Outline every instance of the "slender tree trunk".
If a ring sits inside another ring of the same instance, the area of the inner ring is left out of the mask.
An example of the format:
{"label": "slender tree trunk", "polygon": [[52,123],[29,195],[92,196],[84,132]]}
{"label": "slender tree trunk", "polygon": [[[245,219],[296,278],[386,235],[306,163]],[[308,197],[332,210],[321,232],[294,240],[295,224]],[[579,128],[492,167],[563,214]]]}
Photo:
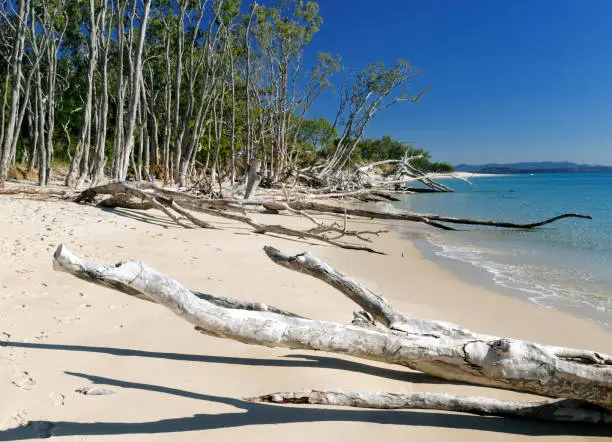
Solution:
{"label": "slender tree trunk", "polygon": [[4,86],[0,92],[2,93],[2,107],[0,113],[0,158],[1,160],[4,142],[5,128],[5,119],[6,111],[8,103],[9,81],[11,77],[10,70],[7,69],[4,82]]}
{"label": "slender tree trunk", "polygon": [[136,119],[136,114],[139,98],[141,81],[140,80],[142,73],[142,59],[147,26],[150,8],[151,4],[151,0],[144,0],[143,5],[143,12],[140,21],[140,33],[134,63],[134,70],[131,82],[130,96],[127,119],[125,147],[125,157],[119,177],[120,180],[125,180],[127,175],[128,166],[128,162],[134,146],[134,134]]}
{"label": "slender tree trunk", "polygon": [[123,156],[124,147],[123,143],[124,131],[124,99],[125,95],[124,74],[124,52],[125,42],[124,44],[125,30],[123,21],[127,2],[124,0],[117,0],[117,25],[116,25],[118,60],[118,69],[116,91],[116,105],[114,134],[111,171],[111,179],[118,180],[120,175],[120,171],[122,164],[121,159]]}
{"label": "slender tree trunk", "polygon": [[33,100],[33,104],[35,108],[34,112],[28,112],[28,125],[30,129],[31,133],[29,137],[30,147],[29,145],[30,152],[30,156],[28,164],[28,172],[30,172],[36,167],[36,163],[38,156],[37,150],[38,134],[38,123],[34,118],[37,112],[36,108],[38,105],[38,100]]}
{"label": "slender tree trunk", "polygon": [[236,151],[235,146],[236,136],[236,105],[235,88],[234,67],[234,63],[233,48],[230,47],[230,70],[229,74],[231,83],[232,103],[231,109],[232,113],[231,120],[231,143],[230,184],[233,185],[236,179]]}
{"label": "slender tree trunk", "polygon": [[[176,168],[172,174],[175,181],[179,181],[179,166],[181,162],[183,141],[184,132],[179,129],[179,120],[181,97],[181,85],[183,73],[182,63],[184,48],[185,26],[185,15],[188,4],[187,0],[180,0],[179,21],[177,31],[177,58],[175,70],[174,110],[173,119],[174,153],[174,165]],[[190,115],[188,110],[187,115]]]}
{"label": "slender tree trunk", "polygon": [[39,185],[43,186],[47,181],[47,175],[46,175],[48,166],[47,162],[48,158],[47,151],[47,145],[45,141],[45,101],[43,97],[41,74],[39,70],[36,74],[35,84],[37,103],[38,101],[37,112],[37,120],[39,129],[38,144],[38,151],[39,165],[38,169]]}
{"label": "slender tree trunk", "polygon": [[246,53],[246,92],[245,115],[247,134],[246,133],[245,159],[244,163],[248,166],[251,162],[252,156],[252,137],[250,111],[250,97],[249,90],[251,79],[251,53],[250,30],[252,22],[257,6],[256,2],[252,7],[252,9],[246,29],[245,37]]}
{"label": "slender tree trunk", "polygon": [[169,184],[171,175],[170,156],[171,130],[171,111],[172,107],[171,80],[170,46],[170,34],[168,26],[165,33],[165,51],[166,73],[166,79],[164,91],[165,105],[164,134],[163,159],[163,181]]}
{"label": "slender tree trunk", "polygon": [[[81,181],[87,173],[88,153],[90,145],[90,131],[93,95],[94,79],[94,73],[96,65],[98,37],[98,25],[95,13],[95,0],[89,0],[89,17],[90,21],[89,40],[89,61],[87,77],[87,89],[83,111],[83,117],[81,125],[79,138],[76,145],[75,154],[72,161],[65,181],[65,185],[72,188],[76,187],[77,181]],[[85,156],[85,164],[82,163]]]}
{"label": "slender tree trunk", "polygon": [[11,154],[11,148],[13,144],[13,137],[17,136],[17,132],[16,123],[18,114],[20,97],[20,88],[22,72],[22,66],[27,28],[27,19],[30,2],[29,0],[19,0],[17,27],[17,33],[12,55],[10,68],[11,74],[11,93],[10,110],[2,148],[2,152],[0,152],[0,188],[4,187],[8,171]]}
{"label": "slender tree trunk", "polygon": [[92,176],[92,185],[99,183],[104,177],[104,168],[106,164],[106,157],[105,153],[108,111],[108,59],[112,29],[111,19],[109,21],[108,30],[106,25],[107,15],[107,8],[106,4],[107,0],[101,0],[101,33],[100,37],[102,51],[100,62],[101,80],[100,103],[99,115],[95,140],[95,152],[93,161]]}

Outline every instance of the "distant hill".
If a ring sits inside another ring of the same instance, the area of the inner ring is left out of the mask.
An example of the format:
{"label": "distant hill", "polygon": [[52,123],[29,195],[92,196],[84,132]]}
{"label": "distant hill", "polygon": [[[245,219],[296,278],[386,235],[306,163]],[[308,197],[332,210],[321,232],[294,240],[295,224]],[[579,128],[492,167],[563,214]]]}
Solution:
{"label": "distant hill", "polygon": [[456,171],[480,173],[510,174],[533,173],[567,173],[590,172],[612,172],[612,166],[581,164],[570,162],[524,162],[520,163],[508,163],[506,164],[492,163],[480,165],[474,165],[460,164],[455,166]]}

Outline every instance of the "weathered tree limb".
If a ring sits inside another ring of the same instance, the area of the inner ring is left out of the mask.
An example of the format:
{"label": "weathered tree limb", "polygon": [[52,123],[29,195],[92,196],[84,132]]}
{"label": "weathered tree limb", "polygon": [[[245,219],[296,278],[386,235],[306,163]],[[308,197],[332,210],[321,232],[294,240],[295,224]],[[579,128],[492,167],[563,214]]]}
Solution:
{"label": "weathered tree limb", "polygon": [[0,188],[0,195],[20,195],[18,194],[31,195],[53,196],[62,197],[70,197],[73,193],[64,189],[62,190],[39,187],[21,186],[23,187],[18,187]]}
{"label": "weathered tree limb", "polygon": [[198,218],[184,209],[180,206],[172,199],[167,199],[159,197],[152,199],[159,200],[161,204],[167,205],[173,209],[173,210],[186,218],[194,224],[202,228],[207,228],[214,229],[215,227],[211,224]]}
{"label": "weathered tree limb", "polygon": [[343,228],[336,227],[336,225],[327,226],[323,225],[309,230],[312,233],[320,234],[325,233],[335,233],[339,236],[329,239],[336,239],[340,238],[344,236],[352,236],[367,242],[371,242],[373,241],[364,235],[370,235],[377,236],[383,233],[389,232],[389,230],[366,231],[368,230],[360,231],[348,230],[345,225]]}
{"label": "weathered tree limb", "polygon": [[207,301],[220,307],[233,309],[253,311],[270,312],[291,317],[302,318],[303,317],[294,313],[279,309],[279,308],[267,304],[256,302],[250,302],[239,300],[233,298],[220,296],[194,291],[191,292],[199,298]]}
{"label": "weathered tree limb", "polygon": [[472,338],[477,335],[454,324],[438,321],[431,321],[408,317],[390,305],[386,299],[307,252],[293,256],[285,254],[273,247],[267,245],[264,250],[268,257],[274,262],[286,268],[315,277],[327,283],[341,292],[367,312],[375,319],[390,329],[419,335],[437,337]]}
{"label": "weathered tree limb", "polygon": [[156,198],[148,195],[144,192],[140,191],[136,189],[131,189],[144,200],[150,202],[153,206],[155,208],[163,212],[176,223],[181,226],[187,228],[191,228],[191,226],[185,223],[182,219],[177,216]]}
{"label": "weathered tree limb", "polygon": [[222,217],[247,224],[255,229],[255,232],[261,234],[270,233],[274,233],[292,237],[312,239],[320,241],[342,248],[346,249],[366,251],[371,253],[384,254],[367,246],[362,246],[339,242],[333,239],[328,238],[323,235],[301,230],[288,228],[280,225],[271,225],[263,224],[250,217],[234,213],[206,208],[201,204],[185,201],[183,205],[193,210],[198,211],[214,216]]}
{"label": "weathered tree limb", "polygon": [[135,210],[148,210],[154,208],[154,206],[151,202],[147,201],[131,201],[129,195],[121,195],[120,194],[107,198],[101,201],[97,204],[98,207],[111,208],[123,208]]}
{"label": "weathered tree limb", "polygon": [[459,396],[442,393],[400,393],[378,392],[361,392],[338,390],[305,390],[298,392],[280,392],[247,399],[252,402],[262,402],[282,404],[311,404],[379,409],[418,409],[460,412],[489,416],[516,417],[543,421],[566,422],[574,422],[604,425],[612,425],[612,412],[596,406],[589,407],[583,402],[568,399],[535,401],[505,401],[482,397]]}
{"label": "weathered tree limb", "polygon": [[[432,214],[421,214],[403,211],[394,213],[342,207],[310,201],[293,201],[286,203],[292,208],[298,210],[308,210],[320,212],[342,214],[346,212],[350,215],[376,219],[381,219],[400,220],[422,222],[429,224],[433,222],[442,222],[455,224],[487,226],[505,228],[530,229],[551,223],[560,219],[567,218],[572,218],[593,219],[590,215],[567,213],[541,221],[532,223],[517,223],[450,217]],[[272,202],[265,204],[274,204]]]}
{"label": "weathered tree limb", "polygon": [[174,280],[163,275],[141,262],[125,262],[112,266],[102,266],[76,257],[63,246],[59,246],[54,256],[54,268],[71,274],[82,279],[161,304],[210,335],[232,339],[245,343],[275,347],[328,351],[400,365],[445,379],[560,398],[577,399],[612,410],[612,357],[594,352],[543,345],[526,341],[475,334],[468,338],[434,337],[426,334],[421,335],[412,330],[408,333],[385,333],[379,330],[295,317],[264,311],[253,311],[224,308],[200,298]]}
{"label": "weathered tree limb", "polygon": [[[423,214],[405,211],[390,212],[369,210],[352,207],[347,207],[322,203],[317,201],[294,201],[284,202],[264,200],[251,200],[238,203],[248,206],[262,206],[272,210],[282,211],[286,205],[295,210],[337,214],[341,215],[347,213],[348,215],[372,219],[384,219],[425,223],[444,230],[455,230],[454,228],[441,224],[442,222],[454,224],[487,226],[492,227],[522,229],[531,229],[554,222],[561,219],[568,218],[593,219],[590,215],[568,213],[544,220],[532,223],[513,223],[509,222],[450,217],[433,214]],[[218,203],[230,204],[239,202],[232,200],[214,200]],[[213,200],[202,200],[199,204],[212,204]]]}

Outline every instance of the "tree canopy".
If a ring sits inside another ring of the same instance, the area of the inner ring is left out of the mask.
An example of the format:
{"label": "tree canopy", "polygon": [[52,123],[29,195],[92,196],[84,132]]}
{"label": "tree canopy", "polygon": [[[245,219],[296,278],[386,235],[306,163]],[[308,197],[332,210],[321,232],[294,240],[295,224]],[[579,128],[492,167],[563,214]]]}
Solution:
{"label": "tree canopy", "polygon": [[386,137],[381,140],[361,140],[369,122],[388,107],[402,102],[417,103],[427,89],[413,86],[422,73],[409,62],[401,60],[389,67],[380,62],[371,63],[356,75],[348,75],[336,92],[340,102],[334,122],[311,114],[312,105],[325,91],[334,90],[334,76],[342,69],[340,56],[319,52],[313,65],[306,70],[303,55],[323,24],[317,1],[295,0],[272,0],[243,8],[241,0],[81,0],[66,2],[55,0],[11,0],[0,4],[0,159],[0,186],[6,178],[10,166],[17,163],[39,172],[39,183],[47,184],[53,164],[64,163],[70,166],[66,183],[71,186],[111,178],[159,179],[184,185],[190,179],[206,176],[213,181],[228,179],[233,182],[256,159],[265,175],[275,182],[289,171],[325,160],[327,171],[338,171],[351,162],[404,155],[408,148]]}

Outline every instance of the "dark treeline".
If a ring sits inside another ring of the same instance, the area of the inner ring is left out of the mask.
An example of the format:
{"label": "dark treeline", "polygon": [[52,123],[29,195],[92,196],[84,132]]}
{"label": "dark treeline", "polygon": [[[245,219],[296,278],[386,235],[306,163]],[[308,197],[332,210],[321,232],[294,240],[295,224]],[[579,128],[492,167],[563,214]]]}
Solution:
{"label": "dark treeline", "polygon": [[333,173],[358,160],[377,160],[409,148],[391,148],[388,141],[362,140],[365,128],[377,113],[400,101],[416,102],[426,90],[406,90],[420,72],[403,60],[390,67],[374,62],[355,75],[344,75],[335,121],[307,118],[311,106],[326,89],[332,88],[332,76],[341,70],[339,57],[325,53],[317,54],[315,65],[307,69],[303,65],[304,51],[322,24],[317,3],[298,0],[279,0],[270,5],[242,5],[240,0],[0,0],[0,187],[4,184],[10,167],[15,164],[37,171],[41,186],[49,182],[52,165],[60,161],[69,165],[65,184],[73,187],[85,182],[96,184],[106,177],[114,180],[155,178],[182,185],[205,174],[212,181],[234,181],[256,161],[263,174],[272,181],[282,180],[297,168],[322,163],[321,173]]}

